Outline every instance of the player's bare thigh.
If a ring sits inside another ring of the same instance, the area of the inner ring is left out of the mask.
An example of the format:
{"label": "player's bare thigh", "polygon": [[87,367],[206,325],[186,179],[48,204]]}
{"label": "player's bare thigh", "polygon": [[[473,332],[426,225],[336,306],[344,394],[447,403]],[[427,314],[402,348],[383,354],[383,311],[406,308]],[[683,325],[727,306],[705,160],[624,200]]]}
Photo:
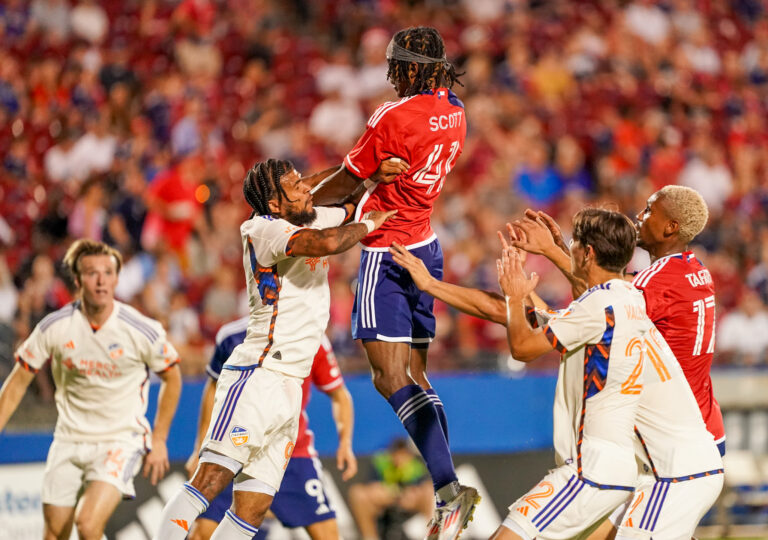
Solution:
{"label": "player's bare thigh", "polygon": [[617,530],[615,526],[611,523],[610,519],[605,519],[595,531],[589,536],[587,540],[614,540],[617,534]]}
{"label": "player's bare thigh", "polygon": [[67,507],[48,504],[43,504],[43,513],[45,525],[44,540],[68,540],[71,535],[71,531],[74,523],[75,507]]}
{"label": "player's bare thigh", "polygon": [[409,373],[409,369],[411,354],[410,344],[399,342],[367,341],[363,343],[372,370],[374,386],[387,399],[398,390],[406,386],[416,383]]}
{"label": "player's bare thigh", "polygon": [[75,526],[81,540],[100,540],[109,519],[122,499],[122,494],[114,485],[100,481],[91,481],[77,503],[75,514]]}

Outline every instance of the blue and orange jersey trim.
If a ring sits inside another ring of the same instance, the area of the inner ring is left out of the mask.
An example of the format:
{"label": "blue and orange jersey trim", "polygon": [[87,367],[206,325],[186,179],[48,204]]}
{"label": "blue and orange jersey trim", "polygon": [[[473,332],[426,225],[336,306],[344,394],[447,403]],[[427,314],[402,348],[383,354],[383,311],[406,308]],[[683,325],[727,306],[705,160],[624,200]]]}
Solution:
{"label": "blue and orange jersey trim", "polygon": [[[303,229],[299,229],[291,235],[286,243],[286,249],[285,251],[286,255],[291,256],[293,255],[293,248],[292,243],[295,238]],[[345,217],[345,222],[349,216],[349,212]],[[346,213],[346,208],[345,211]],[[250,238],[249,241],[250,243]]]}
{"label": "blue and orange jersey trim", "polygon": [[544,327],[544,331],[545,335],[552,346],[556,350],[562,354],[567,353],[567,349],[562,344],[551,329],[549,325]]}
{"label": "blue and orange jersey trim", "polygon": [[658,472],[645,442],[637,427],[635,427],[635,433],[642,446],[650,465],[655,478],[658,482],[675,483],[692,480],[699,478],[711,476],[724,473],[724,469],[722,468],[676,477],[661,477]]}
{"label": "blue and orange jersey trim", "polygon": [[[587,400],[601,391],[605,386],[607,378],[609,359],[615,324],[615,317],[612,305],[605,308],[606,328],[600,341],[596,344],[585,347],[584,370],[584,389],[582,401],[582,408],[577,437],[577,471],[580,479],[583,479],[582,470],[582,448]],[[600,489],[620,489],[623,487],[604,487]]]}
{"label": "blue and orange jersey trim", "polygon": [[15,356],[15,361],[24,369],[29,372],[34,373],[38,373],[39,369],[33,367],[24,360],[18,355]]}

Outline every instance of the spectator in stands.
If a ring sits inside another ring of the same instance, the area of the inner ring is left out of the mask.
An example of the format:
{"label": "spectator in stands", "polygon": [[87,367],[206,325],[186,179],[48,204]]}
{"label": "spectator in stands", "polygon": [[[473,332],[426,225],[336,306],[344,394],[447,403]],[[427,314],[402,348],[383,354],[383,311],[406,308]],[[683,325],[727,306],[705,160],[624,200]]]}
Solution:
{"label": "spectator in stands", "polygon": [[[371,540],[388,537],[387,526],[401,527],[403,520],[398,521],[397,514],[404,513],[408,515],[419,513],[424,517],[425,522],[431,517],[434,507],[434,499],[432,486],[427,469],[407,440],[400,438],[394,440],[386,451],[375,454],[372,458],[372,473],[370,482],[350,485],[349,494],[350,507],[363,540]],[[379,522],[382,526],[380,531]]]}
{"label": "spectator in stands", "polygon": [[739,365],[750,366],[764,365],[768,364],[768,311],[757,293],[751,290],[746,290],[736,310],[724,315],[718,325],[717,345],[721,353],[731,356],[732,362]]}

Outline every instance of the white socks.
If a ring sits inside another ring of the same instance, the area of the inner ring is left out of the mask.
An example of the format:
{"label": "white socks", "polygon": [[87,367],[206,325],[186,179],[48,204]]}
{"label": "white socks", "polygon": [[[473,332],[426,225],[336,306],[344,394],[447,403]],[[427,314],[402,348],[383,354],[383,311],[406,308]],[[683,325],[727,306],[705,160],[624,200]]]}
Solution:
{"label": "white socks", "polygon": [[236,515],[231,510],[227,510],[224,518],[217,527],[212,535],[211,540],[248,540],[253,538],[259,530]]}
{"label": "white socks", "polygon": [[164,507],[160,524],[153,540],[184,540],[197,517],[208,508],[209,503],[198,490],[186,482],[181,489]]}

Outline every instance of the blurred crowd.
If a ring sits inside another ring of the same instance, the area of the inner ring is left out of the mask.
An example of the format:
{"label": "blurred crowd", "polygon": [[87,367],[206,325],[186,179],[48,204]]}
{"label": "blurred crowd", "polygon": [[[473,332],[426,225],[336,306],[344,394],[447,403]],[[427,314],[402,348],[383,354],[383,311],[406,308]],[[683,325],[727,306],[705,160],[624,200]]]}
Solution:
{"label": "blurred crowd", "polygon": [[[378,103],[396,98],[386,76],[385,48],[393,31],[406,26],[428,24],[437,27],[445,39],[449,58],[464,74],[455,90],[466,106],[469,128],[464,152],[445,184],[432,220],[445,252],[446,280],[496,290],[497,230],[528,207],[550,211],[567,230],[573,213],[586,204],[609,204],[632,216],[644,208],[648,194],[669,183],[685,184],[700,191],[710,207],[710,223],[695,247],[715,278],[720,333],[717,364],[760,365],[768,364],[768,12],[759,0],[602,0],[441,0],[398,2],[394,0],[5,0],[0,6],[0,344],[1,371],[9,368],[12,348],[44,315],[70,301],[70,285],[60,269],[60,258],[72,238],[89,237],[115,244],[126,257],[117,296],[163,322],[183,355],[186,375],[201,375],[219,325],[246,312],[239,224],[250,214],[240,192],[244,173],[254,162],[267,157],[289,158],[305,175],[342,162]],[[508,356],[504,329],[437,306],[438,334],[430,359],[433,369],[521,369]],[[354,250],[332,260],[332,313],[328,331],[346,373],[366,369],[368,363],[348,332],[359,252]],[[531,256],[528,266],[541,275],[540,295],[556,306],[571,300],[567,283],[546,262]],[[638,251],[633,270],[649,263]]]}

